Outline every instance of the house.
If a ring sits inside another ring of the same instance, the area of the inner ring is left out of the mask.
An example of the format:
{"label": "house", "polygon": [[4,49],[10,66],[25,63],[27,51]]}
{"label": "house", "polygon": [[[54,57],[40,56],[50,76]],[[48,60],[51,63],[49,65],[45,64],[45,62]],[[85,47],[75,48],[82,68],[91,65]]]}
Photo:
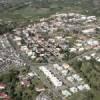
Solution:
{"label": "house", "polygon": [[28,73],[29,78],[30,77],[34,77],[35,74],[33,72],[29,72],[31,73]]}
{"label": "house", "polygon": [[81,82],[83,79],[77,74],[75,74],[71,76],[73,77],[73,78],[79,82]]}
{"label": "house", "polygon": [[28,50],[27,46],[21,46],[21,51],[28,51]]}
{"label": "house", "polygon": [[61,72],[63,76],[66,76],[68,74],[68,70],[62,70]]}
{"label": "house", "polygon": [[61,40],[62,38],[62,36],[57,36],[55,37],[57,40]]}
{"label": "house", "polygon": [[86,21],[86,16],[82,15],[84,16],[81,16],[81,19],[80,17],[81,21]]}
{"label": "house", "polygon": [[0,90],[5,89],[6,88],[6,84],[0,83]]}
{"label": "house", "polygon": [[83,85],[84,89],[89,90],[90,90],[90,86],[87,84],[85,84]]}
{"label": "house", "polygon": [[0,93],[0,99],[3,100],[10,100],[10,97],[5,93]]}
{"label": "house", "polygon": [[68,13],[68,16],[71,17],[75,16],[75,13]]}
{"label": "house", "polygon": [[95,28],[92,28],[88,29],[82,30],[82,33],[85,34],[95,34],[96,32]]}
{"label": "house", "polygon": [[80,85],[76,87],[80,90],[78,91],[83,91],[84,90],[84,86],[83,85]]}
{"label": "house", "polygon": [[86,60],[90,60],[91,58],[91,56],[84,56],[84,57]]}
{"label": "house", "polygon": [[69,65],[64,63],[64,64],[61,65],[64,67],[64,69],[68,69],[70,66]]}
{"label": "house", "polygon": [[68,76],[67,79],[68,81],[73,82],[74,82],[74,78],[72,76]]}
{"label": "house", "polygon": [[20,82],[22,86],[27,87],[31,86],[30,85],[30,81],[29,81],[25,79]]}
{"label": "house", "polygon": [[83,52],[85,49],[82,47],[78,49],[79,52]]}
{"label": "house", "polygon": [[37,97],[36,100],[52,100],[50,96],[48,96],[45,92],[41,92]]}
{"label": "house", "polygon": [[62,90],[62,95],[66,97],[73,95],[67,90]]}
{"label": "house", "polygon": [[75,48],[69,48],[70,52],[76,52],[78,50]]}
{"label": "house", "polygon": [[32,50],[28,50],[27,55],[30,56],[32,55]]}
{"label": "house", "polygon": [[96,53],[92,53],[91,56],[91,57],[95,57]]}
{"label": "house", "polygon": [[21,46],[22,45],[20,41],[18,41],[15,43],[19,46]]}
{"label": "house", "polygon": [[88,45],[95,46],[99,45],[99,41],[93,39],[89,39],[87,42]]}
{"label": "house", "polygon": [[35,59],[36,58],[35,54],[37,53],[33,52],[32,53],[31,59]]}
{"label": "house", "polygon": [[14,39],[14,41],[21,41],[23,39],[21,37],[17,36],[15,36]]}
{"label": "house", "polygon": [[53,64],[53,67],[59,71],[63,70],[63,68],[57,64]]}
{"label": "house", "polygon": [[90,20],[95,21],[96,20],[96,16],[89,16],[88,15],[87,20]]}
{"label": "house", "polygon": [[37,84],[35,87],[35,90],[38,92],[42,92],[46,90],[43,84],[39,83],[41,84]]}
{"label": "house", "polygon": [[71,87],[70,90],[73,94],[74,93],[78,92],[78,89],[75,87]]}
{"label": "house", "polygon": [[100,62],[100,57],[97,57],[95,58],[97,62]]}
{"label": "house", "polygon": [[55,39],[50,38],[48,41],[48,42],[55,43]]}
{"label": "house", "polygon": [[99,62],[100,62],[100,58],[96,60],[98,61]]}
{"label": "house", "polygon": [[77,47],[81,47],[82,45],[82,43],[77,43],[75,44]]}

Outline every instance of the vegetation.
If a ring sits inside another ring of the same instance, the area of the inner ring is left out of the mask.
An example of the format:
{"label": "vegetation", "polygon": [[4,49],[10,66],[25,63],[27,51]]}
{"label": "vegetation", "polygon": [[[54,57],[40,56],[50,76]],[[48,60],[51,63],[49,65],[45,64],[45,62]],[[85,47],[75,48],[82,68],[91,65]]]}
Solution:
{"label": "vegetation", "polygon": [[89,60],[91,61],[86,61],[85,59],[82,61],[77,61],[77,60],[72,63],[72,67],[73,65],[74,67],[78,73],[80,73],[81,76],[84,77],[84,78],[86,81],[91,87],[91,91],[87,92],[88,93],[79,94],[75,94],[72,98],[71,100],[74,100],[75,97],[77,100],[99,100],[100,98],[100,77],[99,79],[100,75],[100,63],[97,62],[93,59]]}
{"label": "vegetation", "polygon": [[100,7],[96,5],[95,6],[94,0],[19,0],[21,1],[15,0],[6,0],[8,1],[3,4],[1,4],[0,11],[1,9],[2,13],[0,13],[0,18],[4,19],[5,20],[10,20],[19,22],[21,21],[23,22],[27,20],[37,20],[42,17],[48,17],[48,16],[57,12],[79,12],[83,14],[95,15],[100,16],[100,9],[99,11]]}
{"label": "vegetation", "polygon": [[1,19],[0,24],[0,35],[4,33],[10,32],[16,27],[16,23],[15,22],[7,21],[9,22],[3,21]]}
{"label": "vegetation", "polygon": [[37,95],[40,93],[36,92],[35,87],[35,85],[36,87],[39,82],[40,84],[40,80],[36,77],[35,77],[29,81],[32,81],[29,83],[31,83],[29,87],[25,86],[27,87],[24,87],[22,86],[18,77],[19,75],[23,75],[24,73],[24,77],[26,73],[27,75],[27,73],[26,69],[22,70],[23,71],[19,71],[14,69],[13,69],[8,72],[4,73],[0,75],[0,82],[1,82],[7,85],[6,89],[2,91],[8,94],[11,98],[11,100],[35,100]]}

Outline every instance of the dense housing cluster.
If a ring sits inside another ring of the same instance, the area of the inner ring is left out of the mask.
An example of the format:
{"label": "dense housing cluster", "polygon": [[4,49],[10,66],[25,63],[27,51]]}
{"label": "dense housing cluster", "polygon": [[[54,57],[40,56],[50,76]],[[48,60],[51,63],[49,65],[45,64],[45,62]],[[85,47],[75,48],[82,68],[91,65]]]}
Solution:
{"label": "dense housing cluster", "polygon": [[16,53],[16,52],[10,44],[9,41],[8,41],[6,36],[4,35],[2,36],[0,36],[0,69],[1,71],[5,70],[9,68],[9,66],[22,66],[24,63],[22,59],[20,59],[19,54]]}
{"label": "dense housing cluster", "polygon": [[[12,39],[17,45],[20,50],[26,54],[33,60],[37,62],[49,62],[54,61],[55,58],[57,58],[61,60],[64,60],[66,56],[66,51],[72,53],[78,54],[91,49],[99,49],[100,47],[100,45],[99,40],[98,40],[94,37],[92,37],[89,35],[94,34],[98,34],[98,33],[100,30],[99,26],[96,25],[96,17],[94,16],[88,16],[72,13],[66,14],[64,13],[60,14],[52,15],[50,18],[46,19],[41,19],[40,22],[36,23],[35,23],[32,25],[28,25],[27,27],[15,29],[13,34],[11,36]],[[79,37],[75,37],[74,35],[75,34],[80,34]],[[90,36],[90,37],[87,38],[87,36]],[[73,32],[74,34],[72,34]],[[69,33],[69,37],[68,35]],[[85,34],[87,35],[84,35]]]}

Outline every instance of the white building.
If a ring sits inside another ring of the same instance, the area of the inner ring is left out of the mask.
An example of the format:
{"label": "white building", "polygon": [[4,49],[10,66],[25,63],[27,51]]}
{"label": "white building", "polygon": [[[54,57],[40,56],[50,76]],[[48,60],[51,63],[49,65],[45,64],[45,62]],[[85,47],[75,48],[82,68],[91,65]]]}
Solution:
{"label": "white building", "polygon": [[96,30],[93,28],[88,29],[82,30],[82,33],[85,34],[92,34],[96,33]]}
{"label": "white building", "polygon": [[73,95],[67,90],[62,90],[62,95],[66,97]]}
{"label": "white building", "polygon": [[78,92],[78,89],[75,87],[71,87],[70,90],[73,94],[74,93]]}
{"label": "white building", "polygon": [[60,81],[56,78],[58,77],[56,77],[52,74],[51,73],[46,67],[42,66],[39,67],[39,68],[46,76],[47,77],[48,77],[55,87],[59,87],[62,86],[62,81]]}

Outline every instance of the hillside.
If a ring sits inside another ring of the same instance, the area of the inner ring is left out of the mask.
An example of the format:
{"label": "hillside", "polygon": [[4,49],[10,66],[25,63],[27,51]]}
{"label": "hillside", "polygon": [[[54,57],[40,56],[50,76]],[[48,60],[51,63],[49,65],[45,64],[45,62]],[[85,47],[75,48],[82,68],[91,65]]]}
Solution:
{"label": "hillside", "polygon": [[25,22],[30,20],[34,21],[40,19],[42,17],[48,17],[48,16],[56,13],[57,12],[62,12],[60,13],[64,12],[66,13],[67,12],[71,12],[84,14],[89,15],[94,15],[98,17],[100,16],[100,9],[99,4],[100,6],[99,0],[19,0],[21,1],[17,0],[0,0],[0,11],[3,13],[0,13],[0,19],[9,20],[11,20],[19,23],[20,22]]}

